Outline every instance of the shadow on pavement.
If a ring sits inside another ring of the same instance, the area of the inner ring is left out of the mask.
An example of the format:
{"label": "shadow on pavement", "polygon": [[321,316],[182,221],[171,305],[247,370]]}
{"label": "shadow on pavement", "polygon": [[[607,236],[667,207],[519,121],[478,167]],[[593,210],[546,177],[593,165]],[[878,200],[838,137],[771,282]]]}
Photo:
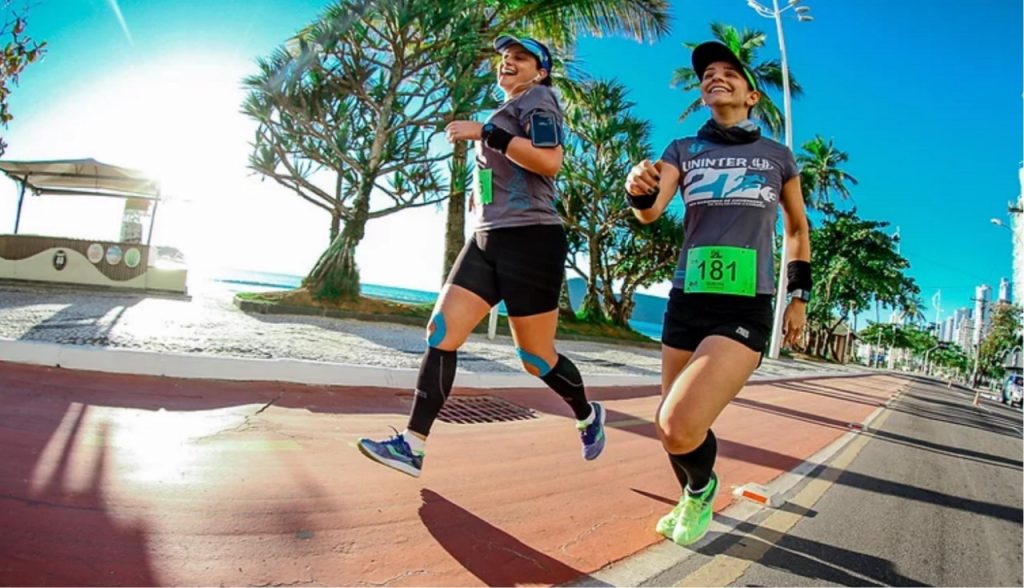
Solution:
{"label": "shadow on pavement", "polygon": [[126,296],[88,300],[69,296],[65,306],[29,329],[19,339],[25,341],[37,341],[62,344],[98,346],[103,347],[111,345],[110,333],[129,308],[142,301],[142,298]]}
{"label": "shadow on pavement", "polygon": [[490,524],[431,490],[424,489],[420,491],[423,501],[419,513],[424,525],[437,542],[463,567],[487,586],[546,585],[564,583],[587,575],[530,547],[504,531]]}
{"label": "shadow on pavement", "polygon": [[723,517],[723,522],[736,525],[735,530],[716,539],[699,552],[704,555],[712,557],[729,551],[730,556],[748,560],[770,568],[781,569],[818,582],[849,586],[927,586],[920,581],[901,575],[891,561],[786,534],[745,522],[740,522]]}
{"label": "shadow on pavement", "polygon": [[[104,490],[118,465],[111,462],[108,446],[110,427],[107,422],[89,420],[89,406],[71,405],[59,411],[64,417],[50,420],[47,427],[18,430],[8,426],[0,428],[0,441],[8,452],[0,467],[0,502],[3,518],[0,540],[0,581],[4,585],[44,586],[93,585],[126,586],[150,586],[158,584],[150,559],[149,534],[146,526],[112,514],[115,510]],[[5,422],[14,423],[6,408],[0,414]]]}

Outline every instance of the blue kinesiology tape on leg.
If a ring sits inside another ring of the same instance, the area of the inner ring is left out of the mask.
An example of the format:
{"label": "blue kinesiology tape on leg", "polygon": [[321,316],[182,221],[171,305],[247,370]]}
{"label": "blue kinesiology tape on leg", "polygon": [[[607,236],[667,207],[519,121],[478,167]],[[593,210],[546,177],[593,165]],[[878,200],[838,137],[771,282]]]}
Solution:
{"label": "blue kinesiology tape on leg", "polygon": [[434,331],[429,336],[427,340],[429,347],[437,347],[444,339],[446,335],[446,325],[443,314],[437,313],[431,317],[431,321],[434,325]]}
{"label": "blue kinesiology tape on leg", "polygon": [[538,375],[542,378],[550,372],[552,368],[545,360],[521,348],[516,347],[516,352],[522,361],[538,369],[539,373]]}

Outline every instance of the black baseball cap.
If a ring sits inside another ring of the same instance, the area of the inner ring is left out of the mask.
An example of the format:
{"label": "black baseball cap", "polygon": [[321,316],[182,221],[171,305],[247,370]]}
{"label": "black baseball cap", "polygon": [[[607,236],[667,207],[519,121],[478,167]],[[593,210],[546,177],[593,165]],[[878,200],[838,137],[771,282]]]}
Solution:
{"label": "black baseball cap", "polygon": [[743,63],[729,47],[722,43],[715,41],[709,41],[699,45],[693,50],[691,58],[693,69],[699,80],[703,79],[704,73],[709,65],[716,62],[726,62],[737,68],[744,76],[754,91],[758,91],[756,80],[749,68]]}

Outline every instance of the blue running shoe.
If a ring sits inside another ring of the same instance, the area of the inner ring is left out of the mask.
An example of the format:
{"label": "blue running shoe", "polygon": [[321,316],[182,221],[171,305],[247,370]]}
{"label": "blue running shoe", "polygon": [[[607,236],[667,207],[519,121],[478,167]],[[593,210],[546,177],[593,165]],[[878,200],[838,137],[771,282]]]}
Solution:
{"label": "blue running shoe", "polygon": [[401,434],[396,431],[395,435],[383,441],[379,442],[364,438],[359,439],[357,444],[360,451],[367,457],[379,463],[397,470],[414,477],[419,477],[422,469],[424,454],[412,450]]}
{"label": "blue running shoe", "polygon": [[600,403],[591,401],[591,405],[594,412],[594,419],[590,425],[582,425],[577,423],[582,443],[582,454],[585,460],[594,460],[601,454],[604,448],[606,440],[604,426],[606,415],[604,408]]}

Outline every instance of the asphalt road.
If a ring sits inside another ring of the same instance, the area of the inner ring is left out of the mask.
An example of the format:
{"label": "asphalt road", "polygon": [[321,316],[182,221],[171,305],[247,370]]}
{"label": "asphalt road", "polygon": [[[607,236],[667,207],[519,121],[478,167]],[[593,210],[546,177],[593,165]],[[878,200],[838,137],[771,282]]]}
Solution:
{"label": "asphalt road", "polygon": [[869,431],[862,434],[815,474],[816,479],[795,490],[786,505],[743,524],[706,547],[685,574],[681,585],[788,586],[854,585],[859,586],[1022,586],[1022,412],[987,400],[976,408],[969,393],[920,379],[884,412]]}

